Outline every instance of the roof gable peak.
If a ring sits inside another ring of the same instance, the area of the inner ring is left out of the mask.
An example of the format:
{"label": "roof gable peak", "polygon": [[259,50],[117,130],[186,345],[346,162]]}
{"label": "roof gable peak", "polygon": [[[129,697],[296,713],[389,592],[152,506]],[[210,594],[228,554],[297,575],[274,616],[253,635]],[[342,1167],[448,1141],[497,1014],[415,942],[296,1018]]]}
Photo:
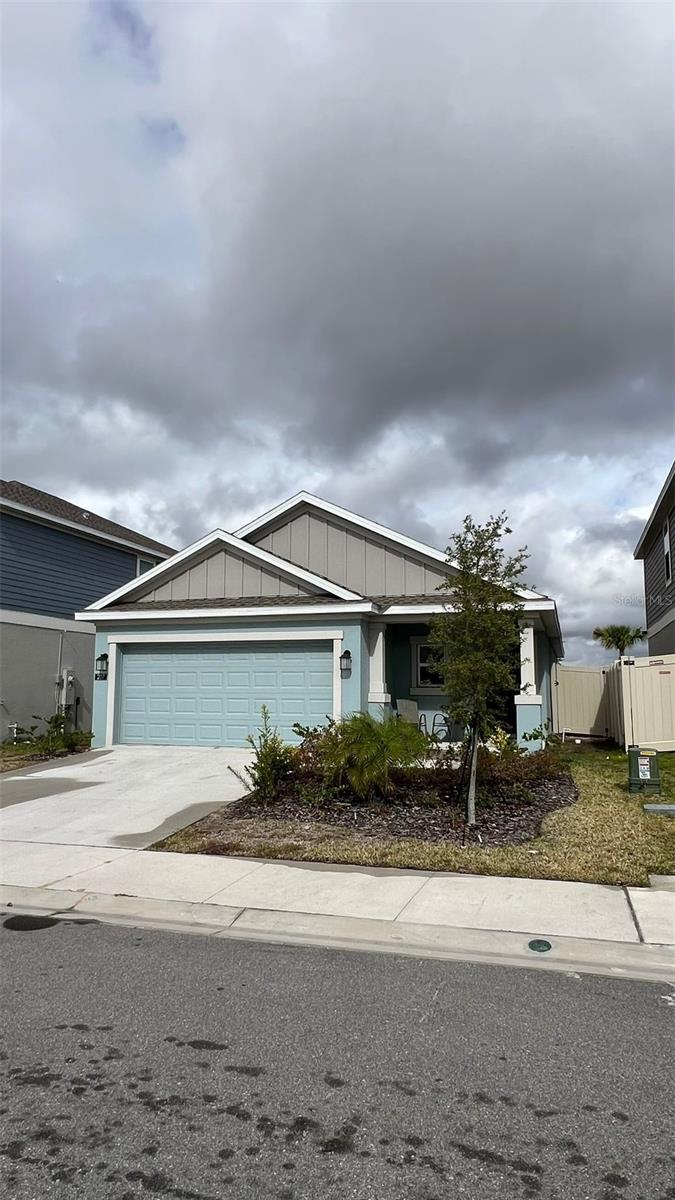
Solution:
{"label": "roof gable peak", "polygon": [[148,589],[148,585],[158,582],[175,571],[182,564],[186,565],[211,546],[221,545],[287,578],[307,584],[321,592],[346,601],[361,601],[362,596],[301,568],[222,529],[217,528],[152,569],[136,577],[91,605],[87,611],[101,611],[120,599]]}

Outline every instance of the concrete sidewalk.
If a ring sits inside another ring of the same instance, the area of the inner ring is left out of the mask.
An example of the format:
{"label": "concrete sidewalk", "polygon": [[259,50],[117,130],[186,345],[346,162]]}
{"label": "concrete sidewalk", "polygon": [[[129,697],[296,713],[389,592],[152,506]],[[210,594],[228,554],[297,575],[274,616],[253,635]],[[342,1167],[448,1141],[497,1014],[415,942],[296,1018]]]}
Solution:
{"label": "concrete sidewalk", "polygon": [[629,952],[631,961],[649,948],[662,948],[654,959],[675,978],[675,892],[670,878],[655,879],[657,888],[620,888],[568,882],[451,874],[129,850],[109,847],[6,841],[0,843],[0,880],[3,902],[18,907],[96,913],[119,919],[225,930],[240,936],[269,935],[281,940],[351,941],[355,944],[374,939],[399,951],[408,944],[452,950],[454,946],[466,948],[472,937],[494,951],[526,947],[528,938],[569,939],[614,947],[609,959],[616,963]]}

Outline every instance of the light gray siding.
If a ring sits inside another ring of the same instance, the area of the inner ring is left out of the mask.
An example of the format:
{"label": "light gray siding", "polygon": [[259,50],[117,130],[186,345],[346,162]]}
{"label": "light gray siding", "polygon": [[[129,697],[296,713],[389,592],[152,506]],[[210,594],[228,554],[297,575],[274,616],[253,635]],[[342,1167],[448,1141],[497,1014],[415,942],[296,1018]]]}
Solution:
{"label": "light gray siding", "polygon": [[231,550],[217,547],[209,550],[199,559],[186,567],[181,566],[171,578],[164,577],[157,585],[137,595],[138,599],[159,601],[164,600],[198,600],[223,598],[230,599],[300,595],[315,596],[316,590],[288,579],[273,570],[240,555]]}
{"label": "light gray siding", "polygon": [[251,540],[264,549],[334,582],[366,596],[390,595],[397,596],[432,593],[445,578],[443,566],[434,567],[418,556],[355,526],[349,526],[325,513],[305,511],[294,515],[274,529],[251,535]]}

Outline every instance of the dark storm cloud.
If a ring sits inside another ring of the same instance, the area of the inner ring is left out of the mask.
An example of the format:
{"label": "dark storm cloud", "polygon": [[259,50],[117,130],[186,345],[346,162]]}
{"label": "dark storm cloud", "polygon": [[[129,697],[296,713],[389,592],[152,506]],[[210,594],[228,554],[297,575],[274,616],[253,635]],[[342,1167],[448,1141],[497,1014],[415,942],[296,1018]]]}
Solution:
{"label": "dark storm cloud", "polygon": [[[665,420],[670,412],[672,375],[672,129],[668,97],[671,72],[666,42],[651,41],[648,17],[644,58],[634,55],[633,36],[645,33],[640,12],[605,6],[535,6],[489,8],[489,19],[456,5],[441,8],[389,7],[385,40],[376,13],[343,9],[335,14],[334,56],[287,98],[285,127],[256,148],[260,174],[243,228],[224,247],[230,270],[221,279],[215,318],[238,367],[242,386],[258,387],[293,420],[293,437],[352,450],[394,422],[411,417],[439,421],[481,461],[508,455],[520,423],[527,423],[529,448],[554,437],[567,446],[612,440],[634,425],[637,408]],[[501,53],[480,38],[491,35],[506,42]]]}
{"label": "dark storm cloud", "polygon": [[113,50],[117,51],[121,50],[134,64],[153,76],[157,71],[158,61],[156,42],[151,25],[145,20],[138,6],[125,0],[96,0],[92,5],[93,45],[97,53],[102,54]]}
{"label": "dark storm cloud", "polygon": [[606,547],[610,545],[632,552],[638,541],[644,527],[644,520],[637,518],[596,521],[590,524],[580,532],[579,538],[590,546],[599,546]]}
{"label": "dark storm cloud", "polygon": [[[69,365],[71,386],[93,403],[111,396],[143,409],[194,443],[228,433],[232,421],[253,411],[285,433],[285,447],[321,457],[357,453],[395,425],[414,419],[435,429],[464,472],[500,473],[506,461],[552,447],[591,450],[646,433],[647,422],[669,422],[673,373],[673,207],[668,18],[661,6],[516,5],[339,6],[327,11],[319,50],[235,6],[222,8],[220,53],[224,79],[257,80],[249,120],[228,110],[226,83],[214,96],[216,141],[202,212],[210,253],[201,286],[184,289],[170,279],[113,281],[79,323],[76,353]],[[141,12],[122,2],[105,5],[106,20],[135,56],[151,62],[156,39]],[[189,130],[194,122],[186,99],[164,129]],[[278,64],[275,73],[259,71],[270,46]]]}
{"label": "dark storm cloud", "polygon": [[532,547],[528,582],[556,597],[575,637],[621,613],[620,595],[638,589],[639,571],[631,557],[639,514],[657,493],[673,422],[673,155],[671,18],[665,5],[540,3],[347,5],[147,4],[44,5],[36,22],[30,6],[10,5],[5,20],[3,223],[10,250],[3,263],[4,472],[79,499],[171,543],[190,541],[215,524],[230,528],[303,486],[441,548],[468,510],[481,520],[506,507],[520,543]]}

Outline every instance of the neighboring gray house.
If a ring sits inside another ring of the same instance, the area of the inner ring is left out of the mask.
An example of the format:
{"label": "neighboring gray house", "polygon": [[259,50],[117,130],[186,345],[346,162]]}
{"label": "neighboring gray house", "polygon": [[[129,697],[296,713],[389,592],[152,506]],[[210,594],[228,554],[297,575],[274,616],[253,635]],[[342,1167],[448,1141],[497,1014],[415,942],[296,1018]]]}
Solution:
{"label": "neighboring gray house", "polygon": [[[439,589],[449,569],[443,552],[303,491],[233,533],[215,530],[139,579],[122,586],[77,615],[79,620],[95,623],[101,667],[94,694],[94,745],[133,744],[242,746],[259,724],[262,703],[285,740],[294,741],[293,723],[313,726],[354,711],[389,712],[402,701],[415,702],[431,728],[444,703],[443,690],[429,660],[429,617],[445,608]],[[521,738],[551,716],[551,666],[564,652],[554,600],[523,588],[521,686],[514,700],[514,723]]]}
{"label": "neighboring gray house", "polygon": [[64,500],[17,481],[0,481],[0,740],[6,740],[14,723],[25,727],[35,723],[32,715],[48,716],[64,708],[75,727],[91,729],[95,626],[75,622],[73,614],[112,588],[116,588],[157,565],[175,552],[166,546]]}
{"label": "neighboring gray house", "polygon": [[675,593],[674,570],[675,546],[675,466],[674,462],[645,526],[634,552],[634,558],[643,561],[646,617],[646,632],[649,654],[655,655],[675,653]]}

